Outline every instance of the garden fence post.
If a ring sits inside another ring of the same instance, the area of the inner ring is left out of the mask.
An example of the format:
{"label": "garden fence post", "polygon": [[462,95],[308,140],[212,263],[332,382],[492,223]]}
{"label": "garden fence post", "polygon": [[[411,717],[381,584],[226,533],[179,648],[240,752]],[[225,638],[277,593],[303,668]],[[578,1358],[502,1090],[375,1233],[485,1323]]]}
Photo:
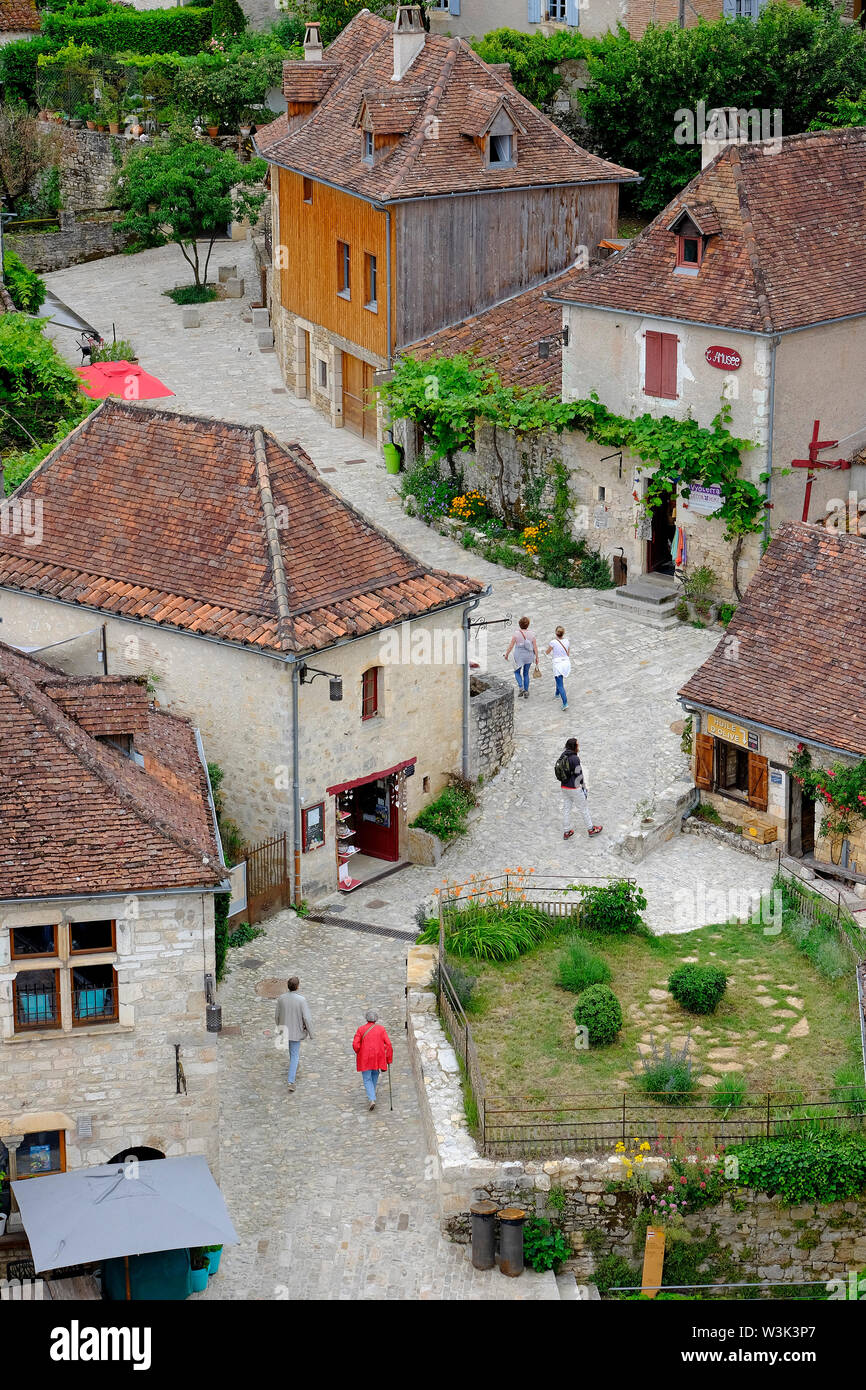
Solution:
{"label": "garden fence post", "polygon": [[507,905],[510,901],[509,891],[509,876],[507,872],[505,875],[505,900]]}
{"label": "garden fence post", "polygon": [[622,1102],[622,1132],[621,1136],[623,1144],[625,1144],[626,1136],[626,1097],[623,1093]]}
{"label": "garden fence post", "polygon": [[767,1103],[766,1126],[766,1137],[770,1139],[771,1119],[771,1093],[767,1093]]}

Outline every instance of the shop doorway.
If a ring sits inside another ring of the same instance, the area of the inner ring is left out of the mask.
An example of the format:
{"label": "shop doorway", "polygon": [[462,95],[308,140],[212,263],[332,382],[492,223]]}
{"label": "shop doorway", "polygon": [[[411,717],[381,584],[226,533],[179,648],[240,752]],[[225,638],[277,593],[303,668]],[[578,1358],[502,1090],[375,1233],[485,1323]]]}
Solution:
{"label": "shop doorway", "polygon": [[676,493],[674,489],[667,489],[664,494],[661,501],[651,514],[651,534],[647,542],[646,567],[647,572],[674,577],[675,568],[672,556],[672,546],[676,531]]}
{"label": "shop doorway", "polygon": [[343,891],[349,891],[393,871],[401,866],[401,830],[405,817],[405,802],[401,794],[404,777],[412,773],[415,759],[353,784],[328,788],[328,794],[335,795],[338,873],[338,887]]}

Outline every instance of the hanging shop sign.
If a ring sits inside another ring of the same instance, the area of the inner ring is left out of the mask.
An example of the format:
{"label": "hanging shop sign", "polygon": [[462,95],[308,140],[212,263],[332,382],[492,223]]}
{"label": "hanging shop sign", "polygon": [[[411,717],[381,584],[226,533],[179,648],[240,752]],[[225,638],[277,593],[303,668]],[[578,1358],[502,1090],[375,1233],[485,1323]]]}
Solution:
{"label": "hanging shop sign", "polygon": [[718,511],[723,504],[724,500],[720,485],[701,486],[697,485],[690,485],[688,499],[683,498],[683,504],[689,509],[704,515],[710,515]]}
{"label": "hanging shop sign", "polygon": [[705,352],[705,358],[709,365],[725,371],[737,371],[742,364],[742,356],[735,350],[724,346],[714,345],[707,348]]}
{"label": "hanging shop sign", "polygon": [[756,732],[712,714],[708,714],[706,722],[706,732],[710,735],[754,752],[759,751],[759,736]]}

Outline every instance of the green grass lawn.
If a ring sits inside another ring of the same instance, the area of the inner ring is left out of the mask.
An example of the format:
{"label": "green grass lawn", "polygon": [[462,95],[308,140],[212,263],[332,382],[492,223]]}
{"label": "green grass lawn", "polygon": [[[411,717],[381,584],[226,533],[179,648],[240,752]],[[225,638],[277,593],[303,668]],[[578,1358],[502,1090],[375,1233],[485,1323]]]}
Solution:
{"label": "green grass lawn", "polygon": [[[786,935],[767,937],[760,925],[733,923],[662,937],[586,938],[612,968],[612,987],[623,1008],[623,1027],[615,1044],[577,1052],[572,1014],[576,996],[557,986],[557,965],[567,938],[556,938],[512,963],[497,964],[463,960],[461,966],[478,976],[477,1002],[470,1015],[488,1096],[541,1103],[589,1092],[613,1096],[637,1089],[640,1049],[649,1050],[650,1034],[660,1047],[668,1040],[680,1046],[688,1033],[701,1075],[697,1091],[710,1095],[716,1082],[727,1074],[743,1076],[751,1095],[794,1088],[807,1097],[830,1092],[839,1069],[859,1063],[860,1052],[854,967],[836,982],[826,979]],[[729,976],[727,992],[714,1015],[694,1016],[683,1009],[667,994],[667,976],[685,960],[695,958],[702,964],[720,965]]]}

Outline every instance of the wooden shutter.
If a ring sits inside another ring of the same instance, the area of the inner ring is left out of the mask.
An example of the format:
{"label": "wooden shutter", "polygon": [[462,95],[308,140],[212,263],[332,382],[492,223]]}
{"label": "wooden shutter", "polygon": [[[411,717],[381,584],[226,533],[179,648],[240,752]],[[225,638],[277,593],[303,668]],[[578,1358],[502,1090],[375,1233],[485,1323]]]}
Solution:
{"label": "wooden shutter", "polygon": [[678,340],[675,334],[660,334],[661,344],[661,357],[660,374],[661,378],[659,395],[665,398],[672,399],[677,398],[677,348]]}
{"label": "wooden shutter", "polygon": [[714,761],[715,741],[712,735],[698,733],[695,737],[696,760],[695,773],[695,784],[699,789],[712,790],[714,783]]}
{"label": "wooden shutter", "polygon": [[645,370],[644,393],[658,397],[661,393],[662,334],[654,331],[647,331],[645,335]]}
{"label": "wooden shutter", "polygon": [[766,811],[768,804],[768,759],[764,756],[750,752],[748,756],[748,804],[758,810]]}
{"label": "wooden shutter", "polygon": [[737,0],[723,0],[723,13],[724,17],[735,18],[737,14]]}
{"label": "wooden shutter", "polygon": [[527,14],[528,22],[533,23],[540,23],[541,19],[541,0],[527,0]]}
{"label": "wooden shutter", "polygon": [[566,0],[566,24],[577,27],[579,24],[579,0]]}
{"label": "wooden shutter", "polygon": [[460,0],[449,0],[449,14],[453,16],[459,16],[461,12]]}

